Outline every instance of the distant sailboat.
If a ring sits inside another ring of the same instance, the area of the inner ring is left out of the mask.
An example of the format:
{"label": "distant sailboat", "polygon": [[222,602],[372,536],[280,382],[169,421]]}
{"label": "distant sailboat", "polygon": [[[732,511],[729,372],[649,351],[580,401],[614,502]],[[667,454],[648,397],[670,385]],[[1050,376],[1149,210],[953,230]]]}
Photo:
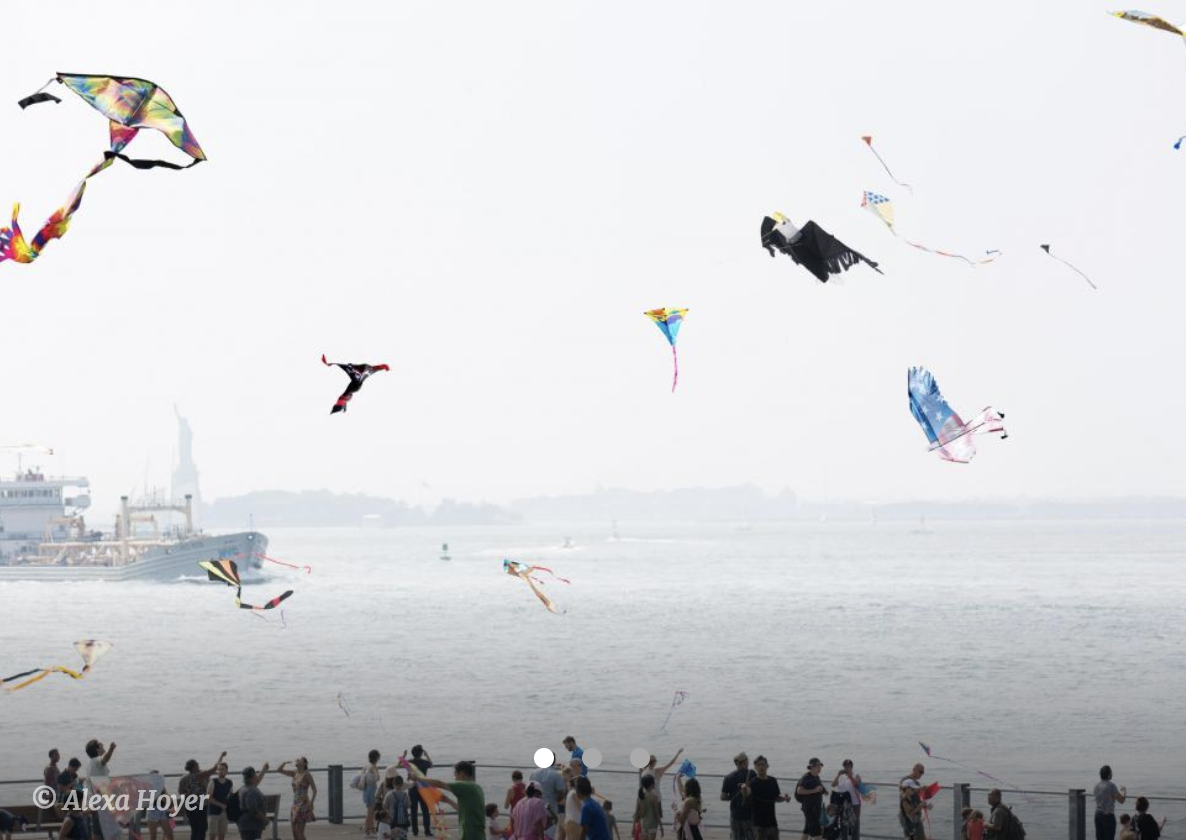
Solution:
{"label": "distant sailboat", "polygon": [[618,529],[618,524],[616,519],[612,521],[612,539],[615,541],[620,541],[621,538]]}
{"label": "distant sailboat", "polygon": [[441,547],[441,554],[439,559],[443,561],[447,561],[451,560],[449,553],[449,548],[448,543],[443,543]]}
{"label": "distant sailboat", "polygon": [[561,548],[566,549],[570,549],[575,548],[575,544],[572,541],[570,537],[566,536],[564,538],[564,542]]}
{"label": "distant sailboat", "polygon": [[925,515],[921,513],[918,528],[912,530],[911,533],[918,535],[928,535],[934,533],[927,527]]}

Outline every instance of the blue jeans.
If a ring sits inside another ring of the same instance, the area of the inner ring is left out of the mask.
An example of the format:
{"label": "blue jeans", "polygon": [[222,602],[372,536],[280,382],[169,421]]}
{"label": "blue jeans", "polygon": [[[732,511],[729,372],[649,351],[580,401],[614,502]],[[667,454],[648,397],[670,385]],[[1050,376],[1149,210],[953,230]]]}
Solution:
{"label": "blue jeans", "polygon": [[1115,814],[1107,814],[1097,811],[1094,816],[1095,830],[1096,840],[1115,840],[1117,824]]}

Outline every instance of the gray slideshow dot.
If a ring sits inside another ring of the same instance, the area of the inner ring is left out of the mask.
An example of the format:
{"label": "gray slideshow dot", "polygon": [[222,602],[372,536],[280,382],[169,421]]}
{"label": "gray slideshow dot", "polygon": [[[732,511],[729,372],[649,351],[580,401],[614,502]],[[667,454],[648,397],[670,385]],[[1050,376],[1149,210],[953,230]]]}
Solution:
{"label": "gray slideshow dot", "polygon": [[547,768],[552,766],[555,761],[555,755],[553,751],[547,748],[540,748],[534,754],[534,761],[537,767],[542,768]]}
{"label": "gray slideshow dot", "polygon": [[640,747],[633,750],[630,754],[630,762],[632,766],[638,769],[644,769],[649,762],[650,754],[648,750]]}
{"label": "gray slideshow dot", "polygon": [[595,748],[585,749],[582,758],[583,763],[590,769],[595,769],[601,765],[603,757],[600,751]]}

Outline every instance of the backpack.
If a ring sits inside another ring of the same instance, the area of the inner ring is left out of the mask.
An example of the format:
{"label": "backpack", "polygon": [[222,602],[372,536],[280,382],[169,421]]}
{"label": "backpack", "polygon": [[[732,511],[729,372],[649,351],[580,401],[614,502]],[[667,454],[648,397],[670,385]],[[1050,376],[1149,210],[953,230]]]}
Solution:
{"label": "backpack", "polygon": [[1010,806],[1007,806],[1002,803],[999,807],[1004,808],[1006,813],[1006,821],[1003,832],[1003,836],[999,840],[1025,840],[1026,836],[1025,830],[1020,820],[1012,810]]}
{"label": "backpack", "polygon": [[363,777],[360,772],[353,777],[350,783],[350,788],[357,790],[364,790],[365,786],[363,783]]}
{"label": "backpack", "polygon": [[794,796],[795,801],[802,804],[809,801],[807,796],[803,795],[798,792],[799,787],[805,782],[809,781],[812,775],[811,773],[807,773],[800,779],[795,791]]}
{"label": "backpack", "polygon": [[243,788],[238,791],[232,791],[228,797],[225,812],[228,822],[233,823],[237,823],[244,815],[242,804],[241,795]]}
{"label": "backpack", "polygon": [[396,791],[394,812],[390,816],[393,825],[398,828],[405,828],[410,825],[407,806],[408,794],[404,791]]}

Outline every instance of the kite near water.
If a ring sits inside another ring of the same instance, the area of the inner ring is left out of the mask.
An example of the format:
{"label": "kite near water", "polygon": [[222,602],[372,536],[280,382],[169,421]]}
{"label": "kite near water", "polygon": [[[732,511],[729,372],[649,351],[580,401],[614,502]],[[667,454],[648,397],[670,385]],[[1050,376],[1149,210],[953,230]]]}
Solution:
{"label": "kite near water", "polygon": [[558,614],[562,612],[539,587],[544,585],[544,581],[534,576],[535,572],[546,572],[556,580],[566,584],[571,584],[570,580],[556,575],[550,568],[534,565],[529,565],[515,560],[503,559],[504,572],[510,575],[515,576],[527,583],[535,594],[548,610],[554,614]]}
{"label": "kite near water", "polygon": [[917,249],[941,256],[961,259],[970,265],[984,264],[994,261],[1000,254],[1000,250],[992,250],[986,251],[986,257],[975,260],[962,255],[934,249],[906,239],[899,235],[894,225],[894,208],[892,202],[885,196],[866,190],[863,195],[861,206],[868,210],[883,221],[893,234],[909,245]]}
{"label": "kite near water", "polygon": [[672,392],[674,392],[678,379],[678,359],[676,349],[676,341],[679,330],[688,309],[676,309],[658,308],[644,313],[655,323],[667,339],[672,349],[674,369]]}
{"label": "kite near water", "polygon": [[1070,268],[1080,275],[1093,289],[1099,290],[1088,276],[1075,266],[1069,262],[1051,253],[1050,244],[1041,244],[1041,249],[1045,251],[1047,255],[1057,260]]}
{"label": "kite near water", "polygon": [[862,136],[861,140],[865,142],[871,151],[876,157],[892,180],[899,185],[904,187],[912,193],[912,185],[899,181],[893,174],[885,162],[873,147],[872,142],[872,136]]}
{"label": "kite near water", "polygon": [[199,561],[198,565],[207,572],[209,581],[219,580],[230,586],[236,587],[235,605],[242,609],[257,610],[269,610],[274,608],[294,594],[289,590],[259,606],[249,604],[241,602],[241,593],[242,585],[237,566],[233,559],[225,559]]}
{"label": "kite near water", "polygon": [[[75,648],[83,659],[83,668],[76,670],[62,666],[54,666],[46,668],[35,668],[0,679],[0,686],[7,692],[17,691],[37,682],[54,673],[61,673],[75,680],[82,680],[97,661],[111,649],[111,642],[89,639],[75,642]],[[17,683],[10,687],[9,683]]]}
{"label": "kite near water", "polygon": [[675,710],[685,702],[690,697],[689,693],[682,691],[675,691],[670,707],[658,731],[660,733],[666,734],[666,728]]}
{"label": "kite near water", "polygon": [[966,424],[950,407],[940,392],[931,371],[919,367],[908,369],[908,391],[911,413],[925,433],[930,444],[929,451],[937,451],[942,459],[958,463],[968,463],[977,453],[971,435],[985,433],[1002,433],[1002,439],[1007,437],[1003,424],[1004,415],[987,406]]}
{"label": "kite near water", "polygon": [[355,393],[359,391],[367,378],[374,373],[380,371],[387,371],[391,368],[386,364],[375,365],[344,363],[329,363],[323,353],[321,360],[327,366],[339,366],[350,378],[350,383],[338,399],[331,410],[331,414],[345,411],[348,403]]}
{"label": "kite near water", "polygon": [[880,274],[877,264],[833,237],[813,221],[808,221],[802,229],[796,228],[784,214],[776,212],[763,218],[761,226],[761,244],[773,257],[777,257],[776,251],[786,254],[796,263],[803,266],[825,284],[831,275],[836,275],[863,261]]}
{"label": "kite near water", "polygon": [[974,773],[1012,789],[1023,796],[1030,804],[1034,801],[1027,793],[1016,786],[1004,780],[983,771],[968,766],[952,759],[934,754],[929,745],[923,742],[919,741],[919,745],[928,757],[937,760],[948,763]]}
{"label": "kite near water", "polygon": [[[109,120],[109,147],[99,162],[76,184],[63,205],[54,212],[30,242],[25,239],[18,222],[20,203],[14,204],[11,227],[0,229],[0,262],[7,260],[28,264],[36,259],[49,241],[63,236],[80,204],[89,179],[119,159],[138,169],[164,168],[183,169],[205,160],[205,155],[181,113],[167,93],[153,82],[135,78],[59,73],[50,83],[57,81],[74,92]],[[160,131],[178,148],[192,159],[185,167],[161,160],[130,159],[123,152],[143,127]],[[44,92],[44,88],[19,102],[21,108],[44,102],[61,103],[60,98]]]}

